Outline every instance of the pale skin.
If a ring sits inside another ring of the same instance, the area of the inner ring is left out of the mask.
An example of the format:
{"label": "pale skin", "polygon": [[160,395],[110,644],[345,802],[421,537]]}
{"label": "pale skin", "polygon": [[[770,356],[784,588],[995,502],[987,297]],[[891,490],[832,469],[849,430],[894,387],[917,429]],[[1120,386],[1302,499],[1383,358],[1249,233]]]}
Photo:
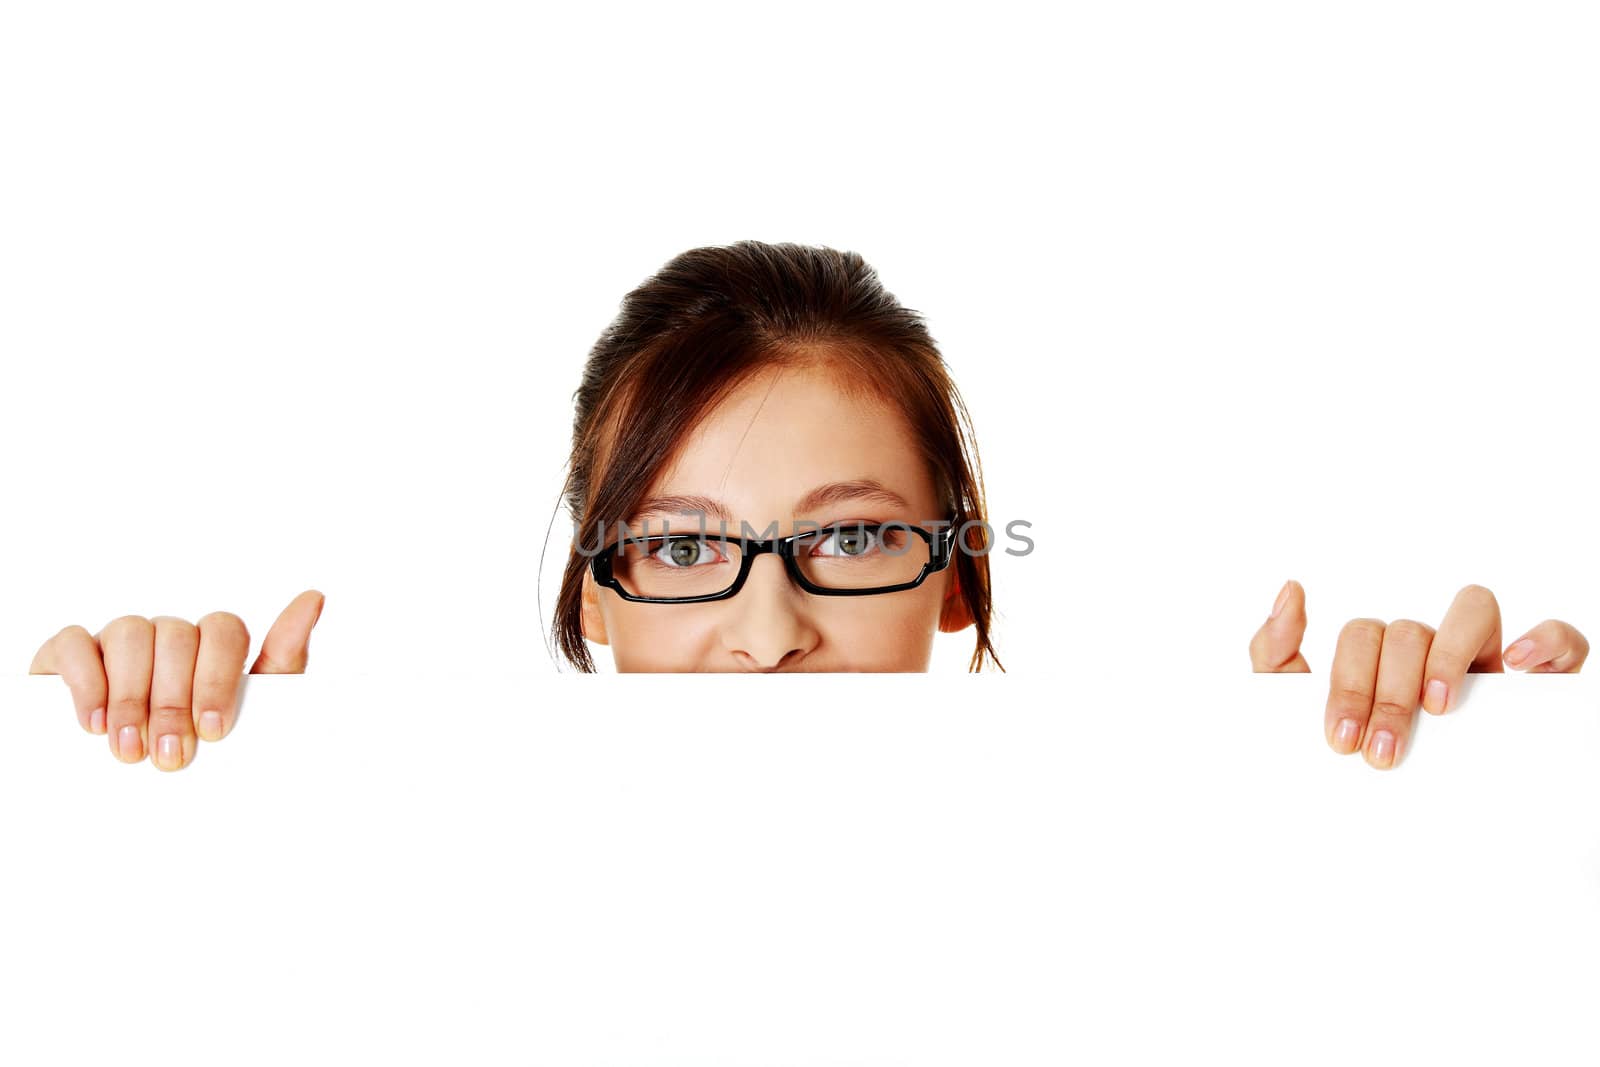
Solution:
{"label": "pale skin", "polygon": [[[1341,630],[1335,650],[1323,726],[1326,743],[1341,755],[1360,751],[1369,766],[1387,770],[1399,764],[1408,749],[1418,706],[1436,716],[1457,707],[1466,673],[1504,672],[1506,667],[1530,673],[1577,673],[1588,655],[1589,643],[1573,625],[1554,619],[1542,621],[1502,649],[1501,615],[1494,593],[1481,585],[1467,585],[1458,592],[1437,628],[1407,618],[1388,623],[1372,618],[1351,619]],[[1249,643],[1254,672],[1305,673],[1311,669],[1299,647],[1306,629],[1305,590],[1292,579],[1284,584],[1270,614]]]}
{"label": "pale skin", "polygon": [[[894,407],[844,394],[820,368],[763,372],[746,382],[708,414],[653,483],[645,498],[690,494],[721,502],[730,516],[728,534],[738,536],[742,519],[760,536],[791,535],[801,520],[817,523],[901,521],[925,525],[942,517],[933,480],[908,424]],[[585,575],[582,619],[585,638],[610,647],[618,672],[768,672],[809,671],[926,672],[937,632],[957,632],[972,624],[950,566],[913,589],[866,597],[815,596],[793,583],[776,555],[756,557],[744,587],[733,599],[699,604],[644,604],[629,602]],[[856,493],[799,515],[796,503],[819,486],[872,481],[904,499],[903,505]],[[672,531],[699,531],[697,516],[643,511],[628,520],[630,530],[661,532],[665,521]],[[706,532],[719,533],[717,517],[706,515]]]}
{"label": "pale skin", "polygon": [[[903,521],[920,525],[942,517],[933,479],[902,416],[893,407],[844,393],[817,367],[764,371],[743,384],[706,416],[651,486],[646,498],[693,495],[720,501],[731,517],[727,532],[737,537],[743,519],[759,536],[781,536],[795,532],[798,523]],[[863,597],[814,596],[792,583],[777,556],[759,556],[740,594],[721,602],[670,605],[629,603],[585,574],[582,618],[586,638],[610,647],[618,672],[927,671],[936,633],[961,631],[974,623],[960,596],[954,566],[935,573],[914,589]],[[114,757],[129,764],[148,758],[161,770],[178,770],[192,763],[200,740],[217,741],[231,732],[249,635],[239,616],[217,611],[192,624],[174,617],[122,616],[92,635],[82,626],[68,626],[47,640],[35,656],[29,673],[61,675],[69,688],[81,727],[107,736]],[[290,602],[269,631],[250,673],[302,673],[324,597],[309,589]],[[835,492],[831,501],[798,515],[796,502],[821,487],[871,483],[881,492]],[[697,517],[652,512],[650,532],[699,530]],[[707,532],[719,532],[715,516],[707,516]]]}
{"label": "pale skin", "polygon": [[[251,638],[238,615],[216,611],[193,623],[169,615],[150,618],[132,615],[116,618],[94,635],[80,625],[68,625],[44,642],[33,658],[29,674],[60,675],[69,688],[80,726],[89,733],[106,735],[113,757],[124,763],[139,763],[147,756],[162,771],[176,771],[193,763],[200,740],[219,741],[231,732],[237,719],[237,694]],[[296,674],[305,672],[311,631],[322,613],[324,596],[314,588],[296,596],[271,626],[249,674]]]}

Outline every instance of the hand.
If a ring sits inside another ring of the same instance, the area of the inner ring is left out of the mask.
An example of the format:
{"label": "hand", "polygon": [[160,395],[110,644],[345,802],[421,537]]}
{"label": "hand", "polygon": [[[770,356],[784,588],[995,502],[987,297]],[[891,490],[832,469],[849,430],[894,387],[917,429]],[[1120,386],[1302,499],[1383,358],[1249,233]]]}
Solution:
{"label": "hand", "polygon": [[[1398,764],[1407,747],[1419,702],[1431,714],[1441,714],[1454,707],[1467,672],[1503,672],[1506,666],[1531,673],[1577,673],[1590,650],[1586,638],[1571,625],[1553,619],[1540,622],[1501,652],[1501,622],[1498,604],[1490,589],[1468,584],[1456,595],[1437,631],[1424,623],[1402,619],[1389,624],[1370,618],[1353,619],[1339,632],[1323,729],[1329,745],[1342,755],[1361,750],[1368,764],[1384,770]],[[1304,592],[1298,582],[1287,581],[1270,616],[1253,637],[1249,650],[1255,672],[1309,672],[1310,667],[1298,649],[1306,627]]]}
{"label": "hand", "polygon": [[[43,644],[34,657],[29,674],[61,674],[72,695],[80,725],[90,733],[107,734],[113,756],[126,763],[139,763],[148,752],[157,767],[168,772],[188,766],[197,751],[197,736],[213,742],[229,734],[235,722],[238,684],[251,639],[243,622],[233,613],[213,612],[193,624],[174,617],[123,616],[111,621],[96,636],[76,625],[67,626]],[[324,596],[310,589],[293,599],[270,628],[249,674],[296,674],[305,672],[310,634],[321,614]]]}

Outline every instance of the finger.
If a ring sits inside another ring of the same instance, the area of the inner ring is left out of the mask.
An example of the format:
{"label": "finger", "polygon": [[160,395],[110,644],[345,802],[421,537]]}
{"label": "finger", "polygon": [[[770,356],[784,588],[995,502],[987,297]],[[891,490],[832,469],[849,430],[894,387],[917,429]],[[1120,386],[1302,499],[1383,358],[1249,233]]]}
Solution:
{"label": "finger", "polygon": [[1304,590],[1297,581],[1288,580],[1280,591],[1271,613],[1249,643],[1253,672],[1290,673],[1308,673],[1310,668],[1299,649],[1306,627]]}
{"label": "finger", "polygon": [[152,760],[159,769],[166,771],[180,770],[193,759],[196,748],[192,709],[193,684],[199,641],[198,628],[183,619],[162,615],[151,620],[155,631],[155,644],[148,733]]}
{"label": "finger", "polygon": [[1440,624],[1431,647],[1426,665],[1423,707],[1432,714],[1442,714],[1454,706],[1467,672],[1502,672],[1504,668],[1500,660],[1501,624],[1498,603],[1492,592],[1481,585],[1467,585],[1458,592]]}
{"label": "finger", "polygon": [[325,597],[316,590],[307,590],[291,601],[271,627],[263,641],[263,646],[250,672],[254,674],[303,674],[307,663],[310,632],[320,617]]}
{"label": "finger", "polygon": [[248,631],[239,616],[225,612],[214,612],[198,620],[199,650],[194,677],[193,707],[195,728],[200,737],[208,741],[219,740],[231,731],[235,720],[238,688],[250,642]]}
{"label": "finger", "polygon": [[1424,669],[1435,631],[1425,624],[1411,620],[1396,620],[1385,628],[1381,649],[1374,699],[1363,748],[1365,761],[1377,769],[1388,769],[1398,764],[1408,747],[1422,688]]}
{"label": "finger", "polygon": [[1546,620],[1525,633],[1505,650],[1505,663],[1514,669],[1531,673],[1577,673],[1588,656],[1589,644],[1582,634],[1569,624],[1556,620]]}
{"label": "finger", "polygon": [[154,628],[150,620],[137,616],[124,616],[110,621],[97,637],[101,650],[108,686],[106,722],[109,745],[114,755],[123,762],[134,763],[144,759],[148,708],[154,653]]}
{"label": "finger", "polygon": [[106,731],[107,684],[99,645],[83,626],[71,625],[60,631],[42,645],[30,666],[29,674],[60,675],[69,689],[80,725],[88,732],[100,734]]}
{"label": "finger", "polygon": [[1372,710],[1385,624],[1376,618],[1353,619],[1340,630],[1330,675],[1330,688],[1325,714],[1325,737],[1331,747],[1342,754],[1354,753],[1361,745]]}

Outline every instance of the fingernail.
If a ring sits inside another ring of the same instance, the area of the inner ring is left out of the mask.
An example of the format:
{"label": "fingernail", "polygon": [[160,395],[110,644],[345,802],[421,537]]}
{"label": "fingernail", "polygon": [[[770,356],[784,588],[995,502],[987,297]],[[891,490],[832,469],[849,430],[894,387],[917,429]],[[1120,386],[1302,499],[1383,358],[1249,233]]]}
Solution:
{"label": "fingernail", "polygon": [[105,708],[101,707],[91,711],[89,715],[89,722],[90,732],[97,734],[104,734],[106,729],[105,724]]}
{"label": "fingernail", "polygon": [[122,727],[118,735],[118,750],[120,758],[126,762],[134,762],[143,758],[142,741],[138,727],[130,724]]}
{"label": "fingernail", "polygon": [[1352,718],[1343,718],[1338,723],[1335,733],[1335,746],[1338,750],[1347,754],[1354,751],[1358,743],[1360,732],[1360,724]]}
{"label": "fingernail", "polygon": [[1396,743],[1394,734],[1387,730],[1378,730],[1372,739],[1371,748],[1372,761],[1375,765],[1381,767],[1388,767],[1392,765],[1395,755]]}
{"label": "fingernail", "polygon": [[1520,664],[1530,656],[1534,648],[1534,642],[1528,639],[1523,639],[1510,646],[1505,653],[1505,661],[1514,665]]}
{"label": "fingernail", "polygon": [[163,734],[158,739],[156,750],[156,762],[163,770],[177,770],[182,766],[181,739],[177,734]]}
{"label": "fingernail", "polygon": [[222,724],[222,718],[219,711],[207,711],[202,713],[199,720],[198,729],[202,738],[208,741],[216,741],[221,739],[223,735]]}
{"label": "fingernail", "polygon": [[1424,706],[1429,712],[1437,714],[1444,712],[1447,706],[1448,688],[1445,683],[1438,679],[1431,679],[1427,685],[1424,697]]}
{"label": "fingernail", "polygon": [[1282,610],[1287,600],[1290,590],[1290,585],[1287,580],[1283,586],[1278,595],[1269,618],[1274,619],[1278,617]]}

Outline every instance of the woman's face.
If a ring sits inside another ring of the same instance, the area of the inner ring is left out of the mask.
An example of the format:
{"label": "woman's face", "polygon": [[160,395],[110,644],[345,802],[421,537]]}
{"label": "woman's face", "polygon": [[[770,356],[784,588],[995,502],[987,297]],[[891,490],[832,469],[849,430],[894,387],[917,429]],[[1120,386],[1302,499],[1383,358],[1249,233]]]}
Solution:
{"label": "woman's face", "polygon": [[[843,393],[819,367],[766,371],[754,376],[705,418],[653,483],[645,499],[692,494],[721,502],[730,517],[727,534],[738,537],[744,520],[757,536],[781,536],[838,522],[906,522],[934,530],[929,521],[945,518],[928,467],[902,415],[890,406]],[[931,575],[917,588],[884,594],[840,597],[810,594],[791,581],[778,555],[756,556],[744,587],[731,599],[704,603],[658,604],[628,602],[584,574],[584,636],[611,648],[618,672],[926,671],[946,599],[953,604],[944,628],[956,631],[972,623],[957,599],[953,565]],[[797,503],[821,486],[871,481],[904,499],[902,505],[856,493],[801,515]],[[633,532],[697,532],[700,519],[672,511],[642,510],[627,522]],[[718,515],[705,515],[705,532],[720,534]]]}

